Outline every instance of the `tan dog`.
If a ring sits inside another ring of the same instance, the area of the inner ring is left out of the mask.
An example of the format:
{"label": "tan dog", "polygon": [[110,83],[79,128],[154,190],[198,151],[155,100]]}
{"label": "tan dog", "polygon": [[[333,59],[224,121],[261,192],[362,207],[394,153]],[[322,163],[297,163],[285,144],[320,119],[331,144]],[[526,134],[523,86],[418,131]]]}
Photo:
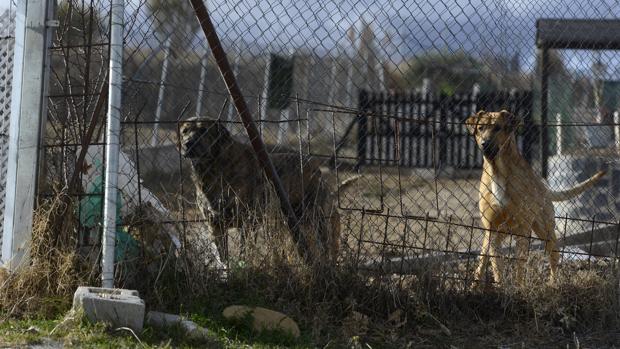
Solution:
{"label": "tan dog", "polygon": [[[193,118],[183,123],[180,130],[180,150],[183,156],[191,161],[193,169],[192,176],[196,187],[198,203],[205,218],[208,222],[221,258],[228,259],[227,229],[233,227],[239,228],[241,235],[240,247],[244,249],[247,236],[243,225],[256,221],[258,216],[266,211],[268,191],[271,185],[264,175],[261,167],[251,147],[233,138],[223,123],[218,121]],[[290,202],[300,219],[301,229],[305,234],[298,243],[312,251],[306,251],[311,258],[334,261],[338,254],[340,234],[340,218],[332,195],[320,171],[320,161],[303,157],[293,152],[270,153],[271,159],[289,196]]]}
{"label": "tan dog", "polygon": [[517,280],[524,280],[524,263],[527,256],[529,241],[532,230],[545,244],[545,250],[549,257],[551,280],[555,278],[560,253],[556,250],[555,219],[553,202],[567,200],[578,195],[594,184],[605,172],[599,172],[587,180],[570,189],[562,191],[551,191],[518,151],[515,134],[520,121],[518,117],[505,110],[498,112],[489,112],[481,111],[466,120],[466,126],[475,139],[484,156],[483,168],[479,191],[479,207],[483,227],[486,231],[479,264],[475,273],[475,280],[481,280],[490,260],[495,281],[501,283],[502,259],[498,255],[503,241],[509,234],[516,238],[517,259]]}

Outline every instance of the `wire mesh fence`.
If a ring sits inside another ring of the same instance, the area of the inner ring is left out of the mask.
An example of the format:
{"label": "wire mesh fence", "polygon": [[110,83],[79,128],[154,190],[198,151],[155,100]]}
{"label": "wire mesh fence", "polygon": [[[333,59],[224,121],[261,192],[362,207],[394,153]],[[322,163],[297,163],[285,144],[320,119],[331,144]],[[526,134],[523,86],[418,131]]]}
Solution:
{"label": "wire mesh fence", "polygon": [[[290,236],[275,197],[257,161],[209,47],[188,1],[144,1],[126,3],[125,51],[119,225],[127,229],[127,242],[150,221],[151,236],[166,236],[174,245],[199,249],[210,266],[227,270],[244,263],[261,264],[265,259],[293,257],[300,246],[336,264],[351,264],[359,271],[379,275],[418,275],[425,272],[444,280],[472,281],[487,271],[497,277],[498,260],[519,268],[519,260],[532,259],[547,249],[565,271],[590,266],[615,267],[620,230],[616,194],[620,189],[618,104],[620,92],[614,31],[620,14],[613,1],[554,3],[507,1],[328,2],[210,1],[207,5],[238,84],[303,227],[301,237]],[[66,186],[80,199],[81,247],[99,245],[105,140],[102,131],[107,79],[109,1],[93,0],[84,2],[60,1],[57,11],[61,23],[56,33],[44,150],[45,158],[41,196],[57,185]],[[607,173],[579,196],[551,205],[551,192],[566,190],[601,170]],[[465,121],[479,111],[499,112],[505,109],[510,116],[481,115],[469,124]],[[544,189],[542,175],[552,190]]]}
{"label": "wire mesh fence", "polygon": [[[13,71],[13,56],[15,40],[15,12],[14,5],[11,3],[9,8],[4,11],[0,10],[0,23],[3,29],[0,32],[0,80],[1,84],[0,91],[0,136],[2,139],[0,142],[0,175],[2,179],[0,183],[0,212],[4,213],[4,199],[6,184],[6,177],[8,153],[8,137],[9,121],[11,105],[11,90]],[[2,236],[3,221],[0,225],[0,239]],[[0,241],[0,247],[3,245]]]}

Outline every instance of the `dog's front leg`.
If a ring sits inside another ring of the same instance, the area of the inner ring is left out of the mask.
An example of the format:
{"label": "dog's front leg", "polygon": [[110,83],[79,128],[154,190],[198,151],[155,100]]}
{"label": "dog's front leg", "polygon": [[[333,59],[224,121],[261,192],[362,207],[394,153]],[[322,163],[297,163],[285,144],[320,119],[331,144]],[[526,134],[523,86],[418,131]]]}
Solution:
{"label": "dog's front leg", "polygon": [[474,282],[478,283],[482,281],[487,270],[488,269],[491,245],[491,231],[487,229],[484,238],[481,251],[480,252],[480,257],[479,261],[474,277]]}
{"label": "dog's front leg", "polygon": [[503,257],[500,255],[501,245],[505,237],[504,233],[495,232],[490,236],[492,237],[490,249],[490,258],[494,279],[496,283],[500,284],[502,281],[502,275],[504,268]]}
{"label": "dog's front leg", "polygon": [[485,237],[483,242],[479,264],[475,274],[475,281],[480,282],[483,278],[488,268],[489,262],[490,262],[495,282],[501,283],[503,267],[503,260],[501,259],[500,252],[501,244],[505,236],[504,234],[498,232],[498,228],[487,219],[483,217],[482,224],[486,232]]}

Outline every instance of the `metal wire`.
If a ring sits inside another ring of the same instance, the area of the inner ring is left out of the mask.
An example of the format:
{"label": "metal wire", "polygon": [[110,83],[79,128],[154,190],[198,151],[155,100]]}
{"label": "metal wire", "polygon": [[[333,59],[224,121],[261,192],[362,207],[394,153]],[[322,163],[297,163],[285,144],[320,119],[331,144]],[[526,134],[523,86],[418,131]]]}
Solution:
{"label": "metal wire", "polygon": [[[538,20],[555,16],[561,8],[562,17],[586,19],[585,25],[596,25],[598,37],[607,37],[620,13],[614,2],[600,0],[586,5],[545,3],[526,5],[513,1],[487,2],[425,0],[412,3],[379,1],[345,1],[337,3],[322,0],[301,2],[251,1],[210,1],[209,11],[231,68],[253,119],[280,176],[290,179],[301,178],[304,189],[317,162],[341,217],[342,246],[337,263],[354,262],[356,270],[371,269],[378,273],[413,274],[432,260],[444,268],[437,275],[471,282],[484,237],[490,230],[482,227],[478,200],[484,156],[464,121],[480,110],[495,111],[506,109],[522,119],[517,134],[518,151],[553,190],[567,188],[603,169],[608,174],[580,197],[554,204],[555,230],[563,265],[579,265],[581,254],[589,260],[617,258],[619,190],[618,145],[619,124],[612,114],[620,108],[619,55],[611,46],[592,46],[586,34],[579,36],[581,45],[567,49],[549,46],[543,55],[538,37],[544,34]],[[227,159],[237,159],[236,151],[251,143],[236,112],[229,107],[234,104],[188,3],[178,0],[129,2],[126,9],[125,68],[121,151],[128,155],[124,170],[131,174],[121,189],[124,215],[144,205],[146,197],[156,198],[163,208],[161,222],[177,227],[184,239],[193,227],[207,231],[215,217],[200,212],[205,204],[198,201],[195,161],[182,157],[183,127],[190,116],[216,120],[232,138],[211,140]],[[101,72],[109,57],[106,51],[109,0],[68,1],[69,11],[60,11],[61,26],[52,53],[56,58],[50,93],[50,124],[46,137],[47,181],[64,181],[66,172],[75,173],[75,151],[85,140],[90,146],[85,162],[94,167],[78,177],[85,189],[102,170],[93,164],[102,163],[103,139],[87,134],[104,76]],[[218,188],[220,199],[209,203],[229,211],[235,223],[242,218],[255,221],[256,206],[265,207],[258,199],[249,210],[238,202],[248,183],[262,183],[246,162],[219,169],[216,160],[205,171],[217,171],[219,183],[203,189]],[[243,259],[241,244],[253,240],[232,229],[226,232],[229,259]],[[509,262],[522,258],[515,253],[517,236],[510,231],[492,228],[491,233],[508,235],[500,252]],[[544,249],[544,238],[527,235],[529,252]],[[337,184],[357,175],[361,178],[341,190]],[[305,212],[308,202],[302,200],[292,209]],[[188,105],[197,106],[197,115],[188,115]],[[260,231],[255,241],[273,238]],[[91,29],[81,32],[70,29],[81,26]],[[544,115],[559,115],[559,119],[547,120]]]}

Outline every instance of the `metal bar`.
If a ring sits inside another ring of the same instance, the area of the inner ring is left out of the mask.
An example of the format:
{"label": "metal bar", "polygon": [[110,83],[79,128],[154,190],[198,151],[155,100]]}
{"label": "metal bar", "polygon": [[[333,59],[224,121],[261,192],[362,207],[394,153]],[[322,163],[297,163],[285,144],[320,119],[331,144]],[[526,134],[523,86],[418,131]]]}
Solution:
{"label": "metal bar", "polygon": [[369,98],[367,90],[361,90],[359,94],[358,100],[359,106],[359,113],[356,117],[358,125],[357,143],[357,154],[358,158],[356,166],[357,170],[366,162],[367,158],[367,150],[368,128],[368,118]]}
{"label": "metal bar", "polygon": [[[84,71],[84,94],[82,110],[82,115],[87,115],[88,108],[90,104],[90,96],[88,96],[91,92],[90,79],[91,61],[92,47],[89,45],[92,43],[93,27],[93,20],[95,11],[93,7],[93,0],[90,1],[89,9],[90,13],[88,21],[87,45],[86,50],[86,59]],[[82,122],[79,122],[80,130]]]}
{"label": "metal bar", "polygon": [[537,137],[536,130],[532,114],[533,105],[532,107],[533,97],[531,92],[527,92],[522,94],[521,99],[520,110],[523,114],[524,125],[523,132],[523,153],[526,160],[531,164],[534,157],[534,151],[533,146]]}
{"label": "metal bar", "polygon": [[[138,124],[134,124],[134,129],[133,127],[134,135],[134,143],[136,155],[135,158],[136,172],[137,176],[136,181],[137,181],[138,203],[138,207],[142,210],[142,184],[141,180],[142,176],[140,169],[140,152],[138,132],[139,132],[137,125]],[[134,120],[137,120],[146,106],[146,101],[142,107],[140,111],[135,115]]]}
{"label": "metal bar", "polygon": [[[152,125],[156,122],[152,121],[147,121],[144,120],[140,121],[121,121],[121,125],[131,125],[135,124],[144,125]],[[162,120],[157,123],[163,125],[174,125],[178,124],[179,120]],[[279,121],[275,120],[255,119],[255,122],[268,123],[282,123]],[[243,121],[226,121],[226,124],[243,124]],[[198,120],[184,120],[183,123],[190,123],[195,122],[193,123],[201,122]],[[292,119],[289,121],[308,121],[308,118],[301,118],[299,119]],[[225,101],[228,103],[228,100]]]}
{"label": "metal bar", "polygon": [[361,250],[364,232],[365,224],[364,225],[364,220],[366,212],[363,208],[361,214],[359,229],[359,235],[357,243],[356,260],[356,261],[355,265],[357,269],[359,269],[361,258]]}
{"label": "metal bar", "polygon": [[386,248],[388,245],[388,233],[390,218],[389,219],[390,210],[388,207],[387,211],[387,215],[385,218],[384,230],[383,239],[383,243],[381,244],[382,248],[380,253],[382,266],[384,263],[385,265],[386,257]]}
{"label": "metal bar", "polygon": [[541,173],[543,178],[547,178],[548,170],[548,132],[547,128],[548,110],[548,98],[549,58],[549,54],[547,49],[543,47],[541,55],[541,115],[540,138],[541,160]]}
{"label": "metal bar", "polygon": [[[237,77],[239,73],[240,69],[241,61],[242,50],[238,48],[238,52],[235,56],[233,66],[233,73],[235,77]],[[226,121],[231,121],[236,118],[235,117],[234,112],[234,107],[233,103],[230,103],[227,116]]]}
{"label": "metal bar", "polygon": [[57,94],[49,95],[46,97],[50,99],[59,98],[65,99],[68,98],[82,97],[84,98],[88,97],[97,96],[98,94],[97,92],[93,92],[91,93],[75,93]]}
{"label": "metal bar", "polygon": [[102,250],[102,287],[112,288],[114,281],[114,254],[117,223],[116,219],[118,187],[117,189],[120,145],[120,131],[122,84],[123,42],[124,20],[124,0],[112,0],[111,7],[111,20],[109,78],[108,104],[106,159],[104,194],[104,210]]}
{"label": "metal bar", "polygon": [[[78,147],[83,145],[83,143],[73,143],[68,142],[64,143],[44,144],[40,146],[42,149],[59,148],[63,148]],[[103,142],[91,142],[87,145],[98,145],[102,146],[106,144]]]}
{"label": "metal bar", "polygon": [[471,250],[472,246],[473,235],[474,235],[475,218],[472,218],[472,222],[470,230],[469,241],[467,251],[467,255],[466,270],[466,281],[468,281],[470,273],[470,262],[472,254]]}
{"label": "metal bar", "polygon": [[168,72],[168,67],[170,59],[171,45],[171,40],[172,36],[170,36],[165,40],[164,57],[160,78],[158,96],[156,109],[155,114],[155,121],[153,130],[153,134],[151,140],[151,146],[154,147],[158,144],[158,137],[159,121],[161,120],[161,116],[165,95],[166,83]]}
{"label": "metal bar", "polygon": [[[404,219],[405,223],[404,224],[403,234],[402,241],[402,249],[401,253],[403,257],[407,256],[406,255],[407,234],[409,230],[409,226],[408,221],[407,219]],[[399,270],[403,270],[403,269],[405,258],[403,258],[402,257],[400,265]],[[399,285],[402,285],[402,278],[399,282]]]}
{"label": "metal bar", "polygon": [[[336,165],[336,160],[338,156],[337,155],[338,153],[344,145],[346,145],[349,135],[357,123],[357,122],[354,118],[349,124],[345,130],[344,134],[343,135],[338,142],[333,144],[335,144],[335,146],[333,150],[333,154],[330,159],[330,163],[333,163],[335,167]],[[335,132],[333,132],[334,142],[336,142],[336,136]],[[335,119],[333,124],[332,126],[335,130]]]}
{"label": "metal bar", "polygon": [[222,46],[208,12],[202,0],[189,0],[201,25],[203,31],[206,37],[223,79],[226,84],[232,100],[243,123],[252,146],[259,162],[268,178],[274,186],[281,205],[281,209],[287,218],[288,225],[301,256],[306,262],[310,261],[312,257],[312,251],[306,247],[301,235],[296,214],[290,203],[287,191],[284,187],[276,170],[266,150],[257,128],[253,120],[246,102],[238,86],[225,52]]}
{"label": "metal bar", "polygon": [[614,133],[614,137],[616,152],[620,154],[620,112],[616,111],[613,113]]}
{"label": "metal bar", "polygon": [[[200,78],[196,103],[195,115],[200,116],[202,111],[203,97],[205,83],[207,75],[208,63],[208,52],[206,48],[200,64]],[[230,117],[229,119],[226,121],[230,121]]]}
{"label": "metal bar", "polygon": [[380,111],[382,100],[380,92],[373,92],[371,96],[371,100],[372,102],[370,110],[370,131],[369,147],[368,158],[367,160],[369,164],[374,164],[381,165],[379,150],[378,144],[380,143],[381,135],[379,131],[378,124],[378,115],[382,112]]}
{"label": "metal bar", "polygon": [[[89,47],[91,48],[96,47],[100,47],[107,46],[110,44],[107,42],[100,42],[98,43],[81,44],[73,45],[58,45],[52,46],[48,49],[51,50],[58,50],[71,49]],[[1,40],[3,38],[1,37],[0,37]]]}
{"label": "metal bar", "polygon": [[[563,153],[562,140],[564,136],[563,134],[562,127],[556,127],[556,155],[562,155]],[[556,113],[556,122],[558,125],[562,122],[560,113]]]}

